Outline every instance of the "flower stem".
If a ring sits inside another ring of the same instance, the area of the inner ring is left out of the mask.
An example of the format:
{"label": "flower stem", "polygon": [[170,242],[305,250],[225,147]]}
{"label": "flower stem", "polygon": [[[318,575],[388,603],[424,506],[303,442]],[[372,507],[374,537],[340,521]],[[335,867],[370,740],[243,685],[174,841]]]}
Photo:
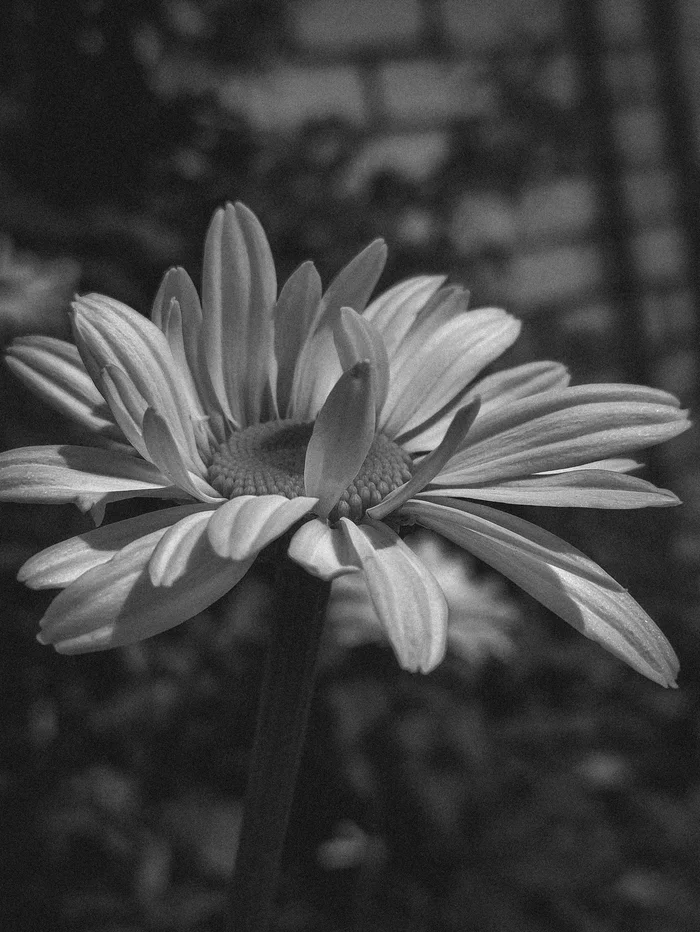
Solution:
{"label": "flower stem", "polygon": [[327,601],[330,593],[330,584],[310,575],[285,556],[278,578],[276,593],[277,606],[263,682],[235,871],[231,891],[231,930],[238,932],[267,932],[272,914],[283,847],[308,720]]}

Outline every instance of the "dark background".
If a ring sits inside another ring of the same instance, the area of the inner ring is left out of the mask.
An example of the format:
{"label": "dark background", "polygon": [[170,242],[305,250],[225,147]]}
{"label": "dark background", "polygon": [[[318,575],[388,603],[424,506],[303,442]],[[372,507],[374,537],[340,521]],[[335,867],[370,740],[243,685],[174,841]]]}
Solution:
{"label": "dark background", "polygon": [[[693,408],[698,398],[700,15],[697,4],[635,0],[491,2],[480,0],[185,0],[130,2],[11,0],[0,8],[0,235],[0,339],[38,331],[67,336],[65,309],[73,291],[101,290],[147,313],[160,277],[169,264],[185,264],[197,281],[204,232],[212,210],[226,199],[243,199],[263,221],[283,280],[301,260],[314,258],[325,282],[370,239],[382,234],[391,248],[382,288],[411,273],[444,272],[471,288],[473,305],[499,303],[524,319],[524,335],[503,363],[555,357],[568,363],[576,381],[636,381],[667,388]],[[283,930],[565,932],[692,932],[700,920],[700,773],[698,769],[698,557],[700,502],[697,433],[691,432],[647,456],[647,476],[685,499],[683,509],[641,512],[536,512],[531,516],[590,554],[630,589],[673,641],[682,660],[681,690],[669,692],[643,680],[517,593],[498,586],[485,568],[463,563],[471,600],[454,609],[462,640],[436,672],[422,678],[400,672],[387,647],[338,634],[323,669],[290,839],[277,925]],[[3,621],[0,797],[3,928],[117,932],[217,930],[232,862],[255,712],[269,582],[263,569],[204,617],[133,649],[77,658],[59,657],[33,640],[48,595],[26,592],[13,581],[19,565],[40,548],[89,526],[76,509],[3,506],[0,515]],[[75,431],[1,371],[0,448],[78,439]]]}

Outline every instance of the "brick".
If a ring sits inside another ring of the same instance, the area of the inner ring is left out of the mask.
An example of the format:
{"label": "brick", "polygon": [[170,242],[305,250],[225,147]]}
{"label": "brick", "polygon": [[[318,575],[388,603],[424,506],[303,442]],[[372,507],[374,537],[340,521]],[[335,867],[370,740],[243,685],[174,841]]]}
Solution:
{"label": "brick", "polygon": [[540,253],[521,254],[512,261],[511,290],[513,301],[525,307],[541,304],[568,301],[580,294],[589,292],[601,286],[604,282],[603,263],[599,249],[594,246],[562,248]]}
{"label": "brick", "polygon": [[349,192],[354,193],[364,188],[371,177],[384,170],[391,171],[412,182],[420,182],[429,178],[437,169],[449,152],[447,134],[440,131],[429,132],[388,134],[371,140],[363,146],[349,167],[345,180],[345,186]]}
{"label": "brick", "polygon": [[664,145],[664,133],[660,113],[648,105],[622,109],[615,117],[614,132],[618,150],[622,158],[633,164],[641,164],[660,161],[663,157]]}
{"label": "brick", "polygon": [[519,232],[523,241],[530,243],[565,235],[572,236],[589,230],[595,221],[598,211],[596,196],[596,187],[592,181],[584,176],[572,176],[558,179],[553,182],[531,188],[523,193],[519,209]]}
{"label": "brick", "polygon": [[509,42],[517,42],[525,36],[541,39],[560,34],[562,29],[562,8],[557,0],[463,0],[442,0],[442,9],[448,37],[459,43],[475,47],[502,45]]}
{"label": "brick", "polygon": [[337,50],[381,43],[405,42],[416,38],[422,25],[422,14],[419,0],[305,0],[292,5],[293,31],[301,47]]}
{"label": "brick", "polygon": [[654,89],[654,85],[657,80],[656,70],[651,53],[646,50],[637,49],[633,51],[613,51],[606,56],[605,65],[605,75],[607,84],[614,95],[642,97]]}
{"label": "brick", "polygon": [[633,237],[631,245],[639,276],[646,281],[677,279],[683,275],[687,260],[685,242],[679,230],[673,226],[646,230]]}
{"label": "brick", "polygon": [[626,42],[643,38],[644,32],[644,19],[643,0],[598,0],[597,7],[598,19],[607,39],[617,42]]}
{"label": "brick", "polygon": [[625,194],[625,199],[628,215],[635,220],[656,220],[666,217],[673,212],[675,205],[675,195],[672,176],[669,171],[661,169],[650,169],[626,173],[622,180]]}
{"label": "brick", "polygon": [[698,365],[695,353],[692,348],[683,347],[676,350],[657,362],[654,373],[654,384],[665,389],[682,398],[692,398],[698,382]]}
{"label": "brick", "polygon": [[443,119],[474,116],[485,113],[494,106],[493,89],[474,67],[465,63],[410,61],[392,63],[382,69],[380,79],[385,105],[391,117],[401,120],[430,123]]}
{"label": "brick", "polygon": [[677,5],[680,18],[680,35],[687,41],[700,41],[700,8],[696,0],[682,0]]}
{"label": "brick", "polygon": [[285,131],[296,128],[307,120],[331,115],[344,117],[356,122],[362,122],[366,116],[362,86],[355,69],[342,66],[318,68],[307,68],[285,65],[260,76],[235,76],[225,81],[219,91],[222,102],[247,116],[256,128],[266,131]]}
{"label": "brick", "polygon": [[660,343],[674,337],[692,334],[695,322],[695,305],[693,295],[688,289],[682,289],[660,294],[648,293],[641,299],[641,309],[645,333],[650,341],[654,343]]}
{"label": "brick", "polygon": [[595,340],[601,340],[609,338],[614,328],[615,318],[615,312],[611,306],[603,304],[597,304],[578,307],[571,311],[558,316],[557,320],[562,333],[566,337],[579,338],[583,337]]}

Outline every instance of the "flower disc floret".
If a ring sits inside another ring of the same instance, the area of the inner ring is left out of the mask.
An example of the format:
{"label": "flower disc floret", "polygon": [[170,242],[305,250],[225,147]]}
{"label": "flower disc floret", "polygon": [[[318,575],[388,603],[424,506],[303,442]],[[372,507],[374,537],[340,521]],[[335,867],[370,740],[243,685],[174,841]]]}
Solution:
{"label": "flower disc floret", "polygon": [[[299,423],[291,421],[276,421],[253,426],[236,432],[222,444],[213,455],[207,478],[211,485],[224,496],[230,499],[245,495],[281,495],[291,499],[305,495],[304,468],[307,447],[313,431],[313,423]],[[412,471],[411,456],[383,435],[377,434],[357,476],[343,493],[328,518],[332,524],[345,517],[357,522],[363,517],[367,509],[380,503],[387,495],[410,479]]]}

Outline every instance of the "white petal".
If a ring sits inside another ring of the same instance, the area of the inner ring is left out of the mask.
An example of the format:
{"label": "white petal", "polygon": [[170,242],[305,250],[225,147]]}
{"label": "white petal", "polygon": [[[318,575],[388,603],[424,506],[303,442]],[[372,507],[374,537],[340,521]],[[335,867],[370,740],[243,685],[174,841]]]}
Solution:
{"label": "white petal", "polygon": [[179,488],[203,502],[210,503],[223,501],[222,496],[199,475],[188,470],[185,460],[186,452],[180,449],[174,436],[164,418],[152,408],[148,408],[144,415],[143,422],[144,443],[150,460]]}
{"label": "white petal", "polygon": [[441,276],[420,276],[400,282],[369,304],[363,315],[373,323],[382,336],[390,358],[392,358],[419,314],[438,290],[445,279]]}
{"label": "white petal", "polygon": [[341,307],[349,307],[358,312],[362,311],[382,272],[386,259],[387,249],[382,240],[375,240],[340,271],[323,296],[316,314],[309,327],[309,334],[298,356],[292,388],[290,415],[302,421],[311,421],[316,415],[343,371],[334,349],[333,326]]}
{"label": "white petal", "polygon": [[88,295],[73,302],[73,327],[77,344],[87,368],[96,385],[101,389],[101,371],[107,366],[115,366],[124,372],[136,391],[147,404],[161,411],[178,438],[178,444],[187,450],[194,462],[198,459],[198,453],[190,417],[190,411],[182,381],[165,336],[153,323],[122,303],[100,295]]}
{"label": "white petal", "polygon": [[309,334],[311,324],[321,300],[322,288],[320,276],[312,262],[305,262],[293,273],[282,288],[274,310],[275,332],[274,336],[275,352],[278,364],[277,381],[277,404],[282,417],[293,417],[290,407],[291,393],[295,367],[303,345]]}
{"label": "white petal", "polygon": [[272,311],[276,297],[276,275],[270,248],[261,226],[253,214],[241,204],[229,205],[215,213],[206,238],[202,285],[203,321],[203,338],[206,358],[217,394],[221,399],[226,415],[232,414],[239,425],[244,427],[260,422],[263,397],[270,384],[273,355]]}
{"label": "white petal", "polygon": [[186,516],[203,511],[207,507],[198,504],[171,507],[114,523],[82,534],[47,548],[28,560],[20,569],[17,579],[32,589],[65,588],[84,573],[110,560],[118,551],[142,537],[162,528],[166,529]]}
{"label": "white petal", "polygon": [[688,427],[687,414],[677,408],[677,400],[666,393],[634,386],[589,385],[536,395],[478,417],[462,449],[455,455],[435,481],[435,485],[461,487],[497,482],[590,462],[659,443],[680,433]]}
{"label": "white petal", "polygon": [[340,529],[330,527],[325,521],[314,519],[304,524],[295,532],[288,550],[288,556],[311,574],[323,580],[328,581],[349,573],[357,573],[358,568],[353,558],[348,551],[348,546],[345,536]]}
{"label": "white petal", "polygon": [[0,454],[0,501],[14,501],[26,503],[53,504],[74,502],[83,510],[87,510],[109,493],[116,493],[121,497],[134,497],[170,488],[168,480],[152,465],[136,457],[112,451],[88,447],[58,445],[19,448]]}
{"label": "white petal", "polygon": [[403,513],[420,524],[438,532],[492,566],[586,636],[596,641],[644,675],[664,686],[674,685],[679,662],[668,641],[647,614],[617,582],[592,561],[565,541],[519,518],[482,505],[451,500],[449,505],[437,501],[415,500],[404,506]]}
{"label": "white petal", "polygon": [[236,585],[247,571],[253,561],[236,563],[216,557],[203,535],[189,557],[187,571],[171,587],[155,587],[149,578],[148,565],[154,550],[166,530],[159,530],[145,536],[124,548],[108,562],[85,573],[60,593],[50,606],[42,621],[41,643],[54,645],[60,653],[81,653],[111,648],[137,642],[180,624],[206,608]]}
{"label": "white petal", "polygon": [[389,361],[386,349],[379,333],[374,326],[351,308],[343,307],[340,311],[339,319],[333,331],[334,340],[342,370],[346,371],[359,362],[368,359],[375,378],[375,396],[377,413],[381,412],[389,390]]}
{"label": "white petal", "polygon": [[340,524],[362,570],[373,605],[401,665],[411,671],[430,672],[444,657],[446,645],[448,614],[447,602],[439,585],[430,571],[396,534],[385,525],[367,518],[358,526],[343,517]]}
{"label": "white petal", "polygon": [[481,400],[481,417],[497,408],[508,405],[520,399],[544,392],[567,387],[570,380],[569,373],[562,364],[545,361],[526,364],[497,372],[478,380],[466,389],[463,395],[458,395],[443,411],[412,430],[402,432],[400,442],[403,448],[413,454],[434,449],[440,442],[451,421],[456,405],[465,405],[477,397]]}
{"label": "white petal", "polygon": [[670,491],[655,487],[652,483],[615,471],[588,469],[572,469],[572,470],[502,482],[496,485],[462,487],[432,488],[425,490],[430,497],[463,498],[533,506],[603,508],[626,509],[648,507],[666,507],[680,504],[679,499]]}
{"label": "white petal", "polygon": [[124,439],[100,393],[87,372],[76,347],[71,343],[43,335],[16,338],[5,351],[8,368],[34,392],[63,414],[95,433],[119,440]]}
{"label": "white petal", "polygon": [[367,514],[374,519],[380,519],[398,508],[419,492],[436,476],[463,441],[479,411],[479,400],[476,399],[456,413],[440,445],[428,455],[421,460],[409,481],[389,494],[377,505],[367,510]]}
{"label": "white petal", "polygon": [[520,323],[502,311],[490,309],[462,313],[430,334],[426,334],[424,341],[415,347],[413,354],[392,369],[390,391],[380,421],[380,429],[391,438],[397,438],[421,426],[444,408],[453,399],[491,362],[503,353],[516,339],[520,329]]}
{"label": "white petal", "polygon": [[100,371],[100,384],[101,390],[109,406],[112,415],[124,436],[134,449],[145,459],[150,459],[143,438],[142,427],[143,417],[147,408],[147,404],[124,371],[115,365],[106,365]]}
{"label": "white petal", "polygon": [[240,496],[219,507],[209,523],[208,532],[210,543],[218,555],[235,560],[242,560],[254,556],[312,510],[317,503],[317,498],[301,496],[291,499],[278,495]]}
{"label": "white petal", "polygon": [[306,494],[316,496],[319,500],[317,515],[326,518],[343,493],[358,474],[370,448],[375,434],[376,413],[371,366],[367,361],[358,363],[342,375],[328,397],[315,422],[306,453],[304,478]]}
{"label": "white petal", "polygon": [[154,586],[170,587],[187,574],[190,561],[196,554],[201,546],[202,536],[206,535],[208,523],[215,511],[207,510],[187,515],[169,528],[159,541],[148,564],[150,579]]}

